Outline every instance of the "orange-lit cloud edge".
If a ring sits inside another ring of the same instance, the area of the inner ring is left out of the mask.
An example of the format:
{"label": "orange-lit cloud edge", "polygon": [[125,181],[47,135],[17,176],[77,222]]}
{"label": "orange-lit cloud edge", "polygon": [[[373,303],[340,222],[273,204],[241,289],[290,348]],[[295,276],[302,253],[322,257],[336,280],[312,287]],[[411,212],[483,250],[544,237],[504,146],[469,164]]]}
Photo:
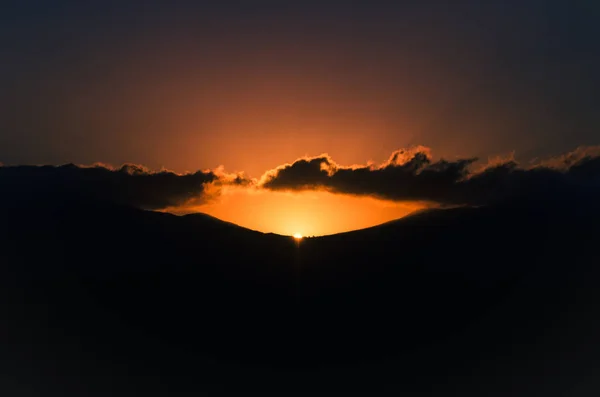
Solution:
{"label": "orange-lit cloud edge", "polygon": [[338,169],[356,169],[364,167],[375,169],[390,163],[395,154],[399,162],[409,161],[410,155],[419,151],[431,151],[427,148],[419,146],[404,150],[398,150],[387,160],[380,165],[370,162],[365,165],[356,164],[348,166],[336,164],[326,152],[316,156],[304,156],[266,171],[258,178],[248,178],[244,172],[227,173],[224,166],[220,166],[213,170],[204,170],[204,172],[213,172],[218,177],[217,181],[206,184],[204,194],[206,201],[193,199],[180,205],[164,208],[159,211],[181,215],[200,212],[258,231],[286,235],[300,234],[304,236],[315,236],[332,234],[365,228],[403,217],[413,212],[424,208],[435,207],[436,203],[416,200],[400,202],[382,199],[369,195],[343,194],[323,186],[303,187],[299,189],[289,189],[273,190],[265,188],[266,184],[282,170],[300,161],[308,161],[319,158],[329,158],[328,172]]}
{"label": "orange-lit cloud edge", "polygon": [[[348,190],[334,184],[322,183],[313,179],[302,180],[303,176],[299,176],[298,183],[292,187],[285,184],[274,187],[273,183],[294,168],[318,162],[320,177],[332,180],[337,175],[348,172],[382,174],[387,171],[413,167],[411,163],[420,156],[425,163],[410,171],[415,175],[450,164],[448,169],[458,164],[461,169],[454,182],[468,181],[504,169],[512,169],[518,166],[514,159],[514,153],[490,158],[483,162],[473,158],[453,161],[440,160],[432,163],[431,149],[422,145],[394,151],[387,160],[379,164],[372,162],[347,166],[339,165],[326,153],[316,156],[305,156],[266,171],[258,178],[248,178],[243,172],[227,173],[222,165],[214,170],[205,170],[216,175],[216,180],[205,184],[202,200],[191,199],[179,205],[167,207],[159,210],[180,215],[197,212],[202,212],[233,223],[255,230],[287,235],[300,234],[304,236],[332,234],[365,228],[403,217],[421,209],[461,204],[436,199],[435,195],[417,197],[383,194],[367,190],[363,192]],[[570,152],[543,160],[535,159],[519,170],[534,170],[541,168],[549,168],[563,172],[571,166],[587,158],[600,156],[600,146],[582,146]],[[434,181],[423,184],[429,189]]]}
{"label": "orange-lit cloud edge", "polygon": [[559,200],[567,194],[579,197],[600,197],[600,146],[583,146],[561,155],[543,160],[533,160],[523,166],[516,162],[513,153],[481,161],[474,158],[433,159],[429,148],[418,146],[395,151],[383,163],[345,166],[338,164],[327,154],[303,157],[264,172],[259,178],[251,178],[242,173],[227,173],[224,167],[193,172],[177,173],[166,169],[152,170],[136,164],[125,164],[119,167],[97,163],[89,166],[69,164],[58,166],[4,165],[0,167],[0,183],[15,197],[47,197],[100,200],[144,209],[181,214],[203,212],[250,229],[287,235],[299,234],[306,236],[331,234],[368,227],[405,216],[416,210],[434,207],[477,206],[511,202],[515,199]]}

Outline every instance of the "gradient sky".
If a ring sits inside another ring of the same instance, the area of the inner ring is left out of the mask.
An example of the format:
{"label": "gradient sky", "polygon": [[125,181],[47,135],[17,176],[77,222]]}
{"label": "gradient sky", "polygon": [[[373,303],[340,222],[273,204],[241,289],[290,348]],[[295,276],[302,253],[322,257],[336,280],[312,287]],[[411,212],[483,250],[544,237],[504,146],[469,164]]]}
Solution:
{"label": "gradient sky", "polygon": [[[474,157],[484,158],[514,152],[517,159],[525,161],[599,143],[600,105],[600,23],[600,5],[595,1],[449,1],[187,1],[141,2],[111,1],[20,1],[3,2],[0,13],[0,161],[6,164],[131,163],[183,172],[224,166],[228,172],[244,171],[249,177],[260,178],[263,172],[306,155],[315,156],[326,152],[342,165],[381,163],[396,149],[419,145],[431,147],[435,158]],[[237,190],[223,196],[221,201],[197,209],[258,230],[286,233],[322,234],[363,227],[402,216],[415,208],[415,203],[395,203],[323,193],[253,193]]]}

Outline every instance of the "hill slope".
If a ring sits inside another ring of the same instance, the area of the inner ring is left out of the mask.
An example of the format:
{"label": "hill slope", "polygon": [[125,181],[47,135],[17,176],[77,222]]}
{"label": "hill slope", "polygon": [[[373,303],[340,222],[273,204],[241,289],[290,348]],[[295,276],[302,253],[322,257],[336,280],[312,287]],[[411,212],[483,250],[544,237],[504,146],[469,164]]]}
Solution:
{"label": "hill slope", "polygon": [[[67,382],[76,394],[86,389],[102,390],[104,376],[111,376],[120,387],[141,387],[159,393],[160,387],[202,390],[221,388],[312,388],[344,385],[350,388],[394,388],[398,390],[477,390],[481,396],[512,384],[519,391],[535,385],[559,393],[577,382],[567,376],[550,380],[537,378],[558,345],[554,370],[570,373],[556,362],[592,336],[589,311],[598,308],[595,290],[599,217],[596,212],[573,203],[547,204],[520,202],[485,208],[462,208],[425,212],[391,223],[359,231],[304,240],[298,245],[289,237],[258,233],[202,215],[176,216],[99,203],[61,202],[3,211],[2,245],[3,285],[9,304],[4,316],[7,356],[14,360],[8,372],[39,390],[49,390]],[[510,377],[493,387],[490,379],[500,373]],[[588,361],[581,359],[570,366],[590,369]],[[475,370],[479,378],[461,378]],[[531,371],[523,369],[522,363],[531,363]],[[60,363],[49,370],[50,361]],[[514,359],[505,355],[512,350]]]}

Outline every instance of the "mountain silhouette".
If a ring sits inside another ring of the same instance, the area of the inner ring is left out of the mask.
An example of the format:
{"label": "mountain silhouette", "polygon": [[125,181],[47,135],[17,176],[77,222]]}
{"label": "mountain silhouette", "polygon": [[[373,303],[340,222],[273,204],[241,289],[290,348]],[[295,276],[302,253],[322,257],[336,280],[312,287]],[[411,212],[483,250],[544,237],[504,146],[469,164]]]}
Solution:
{"label": "mountain silhouette", "polygon": [[[338,390],[392,390],[400,392],[491,395],[528,395],[532,390],[543,395],[568,395],[599,358],[592,342],[597,328],[592,321],[599,302],[596,290],[600,211],[592,198],[578,197],[544,200],[520,198],[488,206],[428,210],[369,229],[295,241],[292,237],[254,231],[202,214],[179,216],[86,199],[87,198],[3,198],[0,254],[2,287],[6,295],[3,316],[6,364],[2,372],[33,393],[46,393],[66,387],[61,393],[108,395],[115,390],[161,395],[184,391],[278,390],[283,391]],[[557,375],[547,381],[548,370]]]}

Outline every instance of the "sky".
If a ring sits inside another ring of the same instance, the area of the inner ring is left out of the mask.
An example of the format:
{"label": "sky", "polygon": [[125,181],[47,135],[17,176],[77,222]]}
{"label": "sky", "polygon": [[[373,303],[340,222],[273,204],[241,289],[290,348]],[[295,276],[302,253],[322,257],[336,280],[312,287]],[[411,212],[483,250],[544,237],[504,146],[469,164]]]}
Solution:
{"label": "sky", "polygon": [[[151,172],[167,169],[178,175],[210,170],[227,177],[243,172],[243,183],[214,187],[210,200],[196,199],[157,209],[179,213],[201,211],[250,228],[286,234],[328,234],[365,227],[394,219],[439,201],[419,195],[356,194],[357,189],[343,189],[320,183],[303,184],[304,188],[262,188],[269,173],[303,158],[320,158],[337,167],[384,165],[398,149],[417,154],[422,146],[430,161],[479,158],[468,165],[477,167],[499,158],[526,164],[599,144],[600,88],[599,5],[594,1],[408,1],[145,1],[3,1],[0,14],[0,162],[6,165],[103,164],[115,171],[124,164],[136,164]],[[385,182],[397,186],[398,180]]]}

